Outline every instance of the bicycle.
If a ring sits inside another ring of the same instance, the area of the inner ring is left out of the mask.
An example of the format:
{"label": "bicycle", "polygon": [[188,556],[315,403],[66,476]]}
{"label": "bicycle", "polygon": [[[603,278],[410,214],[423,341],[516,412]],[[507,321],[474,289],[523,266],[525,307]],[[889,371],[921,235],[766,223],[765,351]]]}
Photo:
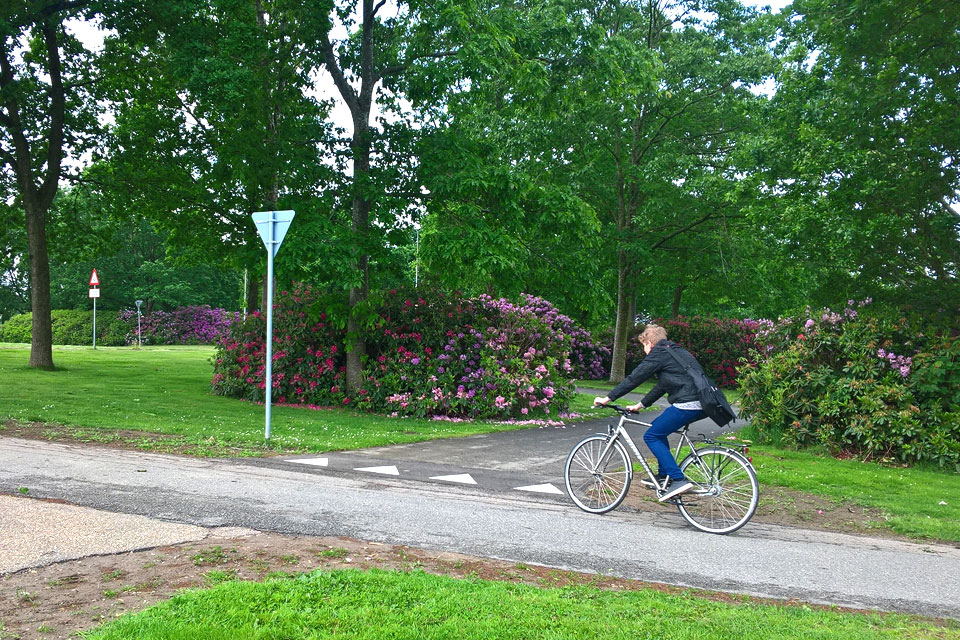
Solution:
{"label": "bicycle", "polygon": [[[680,438],[674,456],[679,461],[684,446],[689,451],[679,464],[687,479],[694,483],[696,488],[665,502],[675,504],[686,521],[701,531],[717,534],[728,534],[744,526],[754,514],[759,500],[759,486],[753,465],[746,455],[748,450],[745,443],[724,444],[702,436],[697,445],[688,437],[689,424],[679,431]],[[567,493],[578,507],[590,513],[604,514],[618,507],[626,496],[633,478],[633,463],[623,441],[627,442],[660,497],[666,493],[668,479],[660,483],[624,427],[625,423],[651,427],[648,423],[626,417],[633,411],[617,405],[606,405],[621,415],[617,426],[609,425],[607,433],[591,435],[574,446],[565,462],[564,477]]]}

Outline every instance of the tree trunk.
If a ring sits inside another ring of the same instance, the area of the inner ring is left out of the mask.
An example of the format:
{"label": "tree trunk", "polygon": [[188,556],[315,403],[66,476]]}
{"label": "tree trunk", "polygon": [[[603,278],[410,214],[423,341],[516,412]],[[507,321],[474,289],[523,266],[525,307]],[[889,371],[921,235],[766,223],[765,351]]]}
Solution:
{"label": "tree trunk", "polygon": [[0,123],[8,132],[12,141],[13,152],[10,156],[24,208],[30,265],[30,283],[32,315],[31,351],[29,365],[36,368],[53,370],[51,315],[50,276],[46,232],[46,217],[58,190],[63,153],[65,118],[65,95],[58,38],[61,25],[57,17],[37,15],[35,23],[43,37],[50,84],[47,91],[49,109],[44,115],[49,121],[46,139],[36,145],[45,154],[45,172],[39,185],[35,182],[33,154],[42,152],[36,149],[32,150],[27,134],[31,127],[22,120],[17,84],[5,37],[0,39],[0,88],[6,113]]}
{"label": "tree trunk", "polygon": [[675,288],[674,293],[671,314],[672,312],[672,318],[676,319],[679,315],[680,306],[682,294],[685,288],[681,285],[677,285]]}
{"label": "tree trunk", "polygon": [[28,198],[24,198],[30,267],[30,291],[32,315],[31,349],[29,366],[41,369],[54,370],[52,354],[52,335],[50,277],[46,232],[46,212],[37,202],[28,202]]}
{"label": "tree trunk", "polygon": [[625,376],[627,342],[629,338],[630,329],[633,325],[632,320],[629,316],[629,307],[627,285],[629,267],[625,250],[618,250],[618,284],[617,309],[614,339],[613,359],[611,367],[610,382],[617,384],[623,380]]}
{"label": "tree trunk", "polygon": [[247,313],[251,313],[260,309],[260,292],[261,280],[251,274],[247,278],[245,296]]}
{"label": "tree trunk", "polygon": [[[359,271],[360,285],[350,288],[349,297],[349,307],[351,312],[347,322],[347,333],[350,343],[346,356],[346,384],[349,391],[355,391],[363,386],[362,371],[363,358],[365,354],[365,342],[362,325],[354,312],[367,298],[369,293],[369,258],[364,248],[358,258],[355,267]],[[351,222],[352,231],[360,239],[361,245],[365,245],[365,238],[369,221],[370,201],[362,190],[367,183],[370,170],[370,139],[367,113],[362,119],[354,119],[354,134],[351,146],[354,162],[354,191]]]}

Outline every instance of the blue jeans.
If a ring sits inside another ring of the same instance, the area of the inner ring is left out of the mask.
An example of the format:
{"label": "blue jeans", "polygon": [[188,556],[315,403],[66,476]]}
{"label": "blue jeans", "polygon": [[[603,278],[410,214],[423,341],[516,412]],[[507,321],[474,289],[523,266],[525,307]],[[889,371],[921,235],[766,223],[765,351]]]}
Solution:
{"label": "blue jeans", "polygon": [[705,416],[703,410],[683,410],[670,406],[654,421],[649,429],[643,434],[643,440],[657,459],[659,468],[657,475],[670,477],[674,480],[683,480],[684,476],[671,452],[667,437],[685,426]]}

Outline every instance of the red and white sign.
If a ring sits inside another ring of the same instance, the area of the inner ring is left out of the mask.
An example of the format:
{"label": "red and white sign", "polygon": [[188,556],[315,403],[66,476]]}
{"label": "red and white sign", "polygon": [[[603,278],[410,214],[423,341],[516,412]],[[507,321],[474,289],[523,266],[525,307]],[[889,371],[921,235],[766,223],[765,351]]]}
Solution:
{"label": "red and white sign", "polygon": [[[100,283],[97,274],[96,269],[93,269],[91,277],[89,284],[91,287],[94,286],[98,286]],[[91,295],[91,297],[95,297],[93,296]]]}
{"label": "red and white sign", "polygon": [[89,298],[99,298],[100,296],[100,290],[97,288],[93,288],[89,290]]}

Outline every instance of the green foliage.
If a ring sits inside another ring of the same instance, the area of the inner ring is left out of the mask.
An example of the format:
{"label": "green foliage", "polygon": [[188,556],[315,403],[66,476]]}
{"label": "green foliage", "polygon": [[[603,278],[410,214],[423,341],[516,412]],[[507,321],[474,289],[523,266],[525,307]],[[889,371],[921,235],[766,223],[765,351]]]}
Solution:
{"label": "green foliage", "polygon": [[[53,344],[60,345],[93,345],[93,311],[69,310],[53,310],[51,314],[52,320]],[[130,323],[113,310],[97,313],[97,346],[118,346],[126,344],[126,338],[131,329]],[[0,341],[18,343],[31,343],[32,313],[27,313],[12,317],[0,327]]]}
{"label": "green foliage", "polygon": [[757,340],[767,353],[754,368],[747,370],[741,378],[741,412],[761,435],[799,446],[824,445],[840,453],[908,462],[926,461],[960,470],[960,418],[957,389],[960,384],[960,350],[955,333],[921,317],[891,313],[868,313],[849,305],[842,314],[829,311],[781,320],[775,327],[770,323]]}

